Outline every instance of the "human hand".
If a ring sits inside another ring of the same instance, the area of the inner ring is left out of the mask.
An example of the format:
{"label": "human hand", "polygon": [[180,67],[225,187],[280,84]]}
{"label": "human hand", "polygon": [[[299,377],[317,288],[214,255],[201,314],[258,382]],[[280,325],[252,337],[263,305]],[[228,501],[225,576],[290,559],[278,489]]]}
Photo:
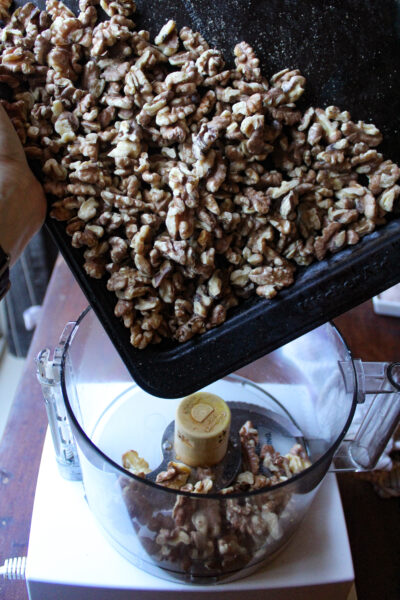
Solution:
{"label": "human hand", "polygon": [[0,104],[0,244],[4,251],[9,254],[11,266],[16,261],[31,238],[42,226],[46,213],[46,201],[42,187],[29,168],[21,142],[4,108]]}

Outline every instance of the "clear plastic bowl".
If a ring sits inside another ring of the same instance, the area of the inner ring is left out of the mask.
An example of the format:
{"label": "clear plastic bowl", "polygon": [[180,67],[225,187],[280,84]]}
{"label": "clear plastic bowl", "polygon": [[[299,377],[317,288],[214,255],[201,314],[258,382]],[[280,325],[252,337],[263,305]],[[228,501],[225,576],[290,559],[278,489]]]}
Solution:
{"label": "clear plastic bowl", "polygon": [[[65,403],[78,449],[87,500],[106,536],[119,552],[138,567],[161,577],[199,583],[215,583],[243,577],[258,568],[283,548],[295,531],[311,504],[320,483],[330,466],[334,453],[350,425],[356,405],[357,382],[350,352],[337,330],[330,324],[324,325],[204,389],[219,395],[226,401],[248,405],[250,413],[255,407],[271,416],[270,427],[262,431],[263,439],[284,455],[297,440],[306,447],[312,466],[278,485],[254,491],[223,495],[216,493],[202,495],[166,488],[128,472],[122,466],[122,454],[132,448],[155,469],[163,461],[162,440],[165,430],[172,421],[179,401],[151,396],[133,383],[128,372],[92,310],[87,309],[78,320],[65,346],[62,359],[61,382]],[[343,364],[348,367],[343,378]]]}

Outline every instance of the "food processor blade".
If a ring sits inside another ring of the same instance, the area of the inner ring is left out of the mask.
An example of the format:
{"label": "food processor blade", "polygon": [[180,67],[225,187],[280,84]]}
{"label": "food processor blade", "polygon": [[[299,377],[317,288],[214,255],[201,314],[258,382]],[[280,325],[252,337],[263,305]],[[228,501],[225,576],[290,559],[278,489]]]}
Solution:
{"label": "food processor blade", "polygon": [[[218,491],[229,486],[236,479],[242,463],[241,448],[238,432],[243,425],[249,420],[258,431],[260,440],[259,445],[261,446],[265,443],[270,444],[274,438],[274,448],[283,454],[288,451],[295,443],[301,444],[305,449],[306,444],[301,430],[289,419],[269,409],[244,402],[227,402],[232,414],[232,422],[228,449],[223,460],[213,467],[208,467],[213,481],[213,491]],[[178,461],[174,449],[174,431],[175,423],[173,420],[165,429],[161,444],[163,459],[159,466],[145,476],[155,483],[159,474],[168,470],[168,462]],[[271,472],[262,466],[261,471],[267,476],[271,476]]]}

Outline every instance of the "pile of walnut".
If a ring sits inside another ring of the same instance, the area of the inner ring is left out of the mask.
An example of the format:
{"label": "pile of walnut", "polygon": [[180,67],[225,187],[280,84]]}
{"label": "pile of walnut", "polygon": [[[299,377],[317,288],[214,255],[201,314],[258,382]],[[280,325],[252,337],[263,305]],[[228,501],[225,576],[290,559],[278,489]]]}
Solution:
{"label": "pile of walnut", "polygon": [[[264,444],[258,452],[259,440],[258,431],[253,426],[252,421],[247,421],[239,430],[242,457],[241,470],[234,481],[230,486],[219,491],[222,495],[242,491],[251,491],[278,484],[309,467],[311,464],[303,447],[299,444],[295,444],[288,454],[282,455],[269,444]],[[206,494],[213,491],[213,469],[209,467],[198,467],[194,470],[182,463],[172,461],[168,463],[167,470],[159,473],[156,478],[156,483],[169,488],[187,492]],[[149,464],[134,450],[128,450],[122,457],[123,467],[138,476],[145,478],[150,471]]]}
{"label": "pile of walnut", "polygon": [[[289,491],[278,488],[274,493],[270,486],[285,481],[311,465],[303,448],[298,444],[284,457],[266,444],[258,451],[259,444],[258,433],[249,420],[240,430],[243,462],[242,471],[230,487],[220,491],[221,500],[209,499],[201,495],[212,491],[211,470],[206,468],[197,468],[195,475],[196,483],[187,483],[192,470],[185,465],[171,462],[166,471],[157,477],[158,484],[177,490],[194,492],[200,496],[171,495],[148,489],[134,481],[124,478],[120,480],[124,501],[139,539],[148,554],[161,563],[169,562],[173,567],[188,571],[195,575],[216,574],[242,568],[253,560],[258,562],[276,550],[283,535],[290,533],[298,519],[296,500]],[[134,451],[128,451],[123,458],[124,467],[143,478],[149,470],[147,462]],[[232,492],[249,492],[266,488],[266,492],[244,497],[229,497]],[[270,476],[262,475],[261,471],[270,472]]]}
{"label": "pile of walnut", "polygon": [[[131,344],[141,349],[166,337],[184,341],[223,322],[229,309],[254,292],[268,299],[293,282],[296,265],[307,265],[356,242],[384,221],[397,204],[399,167],[374,150],[383,138],[374,125],[351,121],[350,114],[332,106],[298,111],[294,104],[304,92],[305,80],[298,71],[285,69],[268,80],[261,74],[257,57],[245,41],[234,47],[236,69],[226,69],[220,51],[210,48],[201,35],[185,27],[178,32],[173,21],[167,22],[151,44],[148,32],[135,30],[135,23],[129,18],[136,8],[133,0],[100,0],[100,5],[111,19],[98,23],[97,0],[81,0],[78,18],[58,0],[48,0],[46,13],[29,4],[16,10],[1,32],[0,82],[9,86],[11,101],[2,101],[19,134],[28,157],[40,161],[46,191],[54,200],[51,215],[65,224],[74,248],[82,248],[86,273],[93,278],[108,277],[107,286],[118,298],[114,312],[131,331]],[[5,19],[8,0],[2,0],[1,13]]]}

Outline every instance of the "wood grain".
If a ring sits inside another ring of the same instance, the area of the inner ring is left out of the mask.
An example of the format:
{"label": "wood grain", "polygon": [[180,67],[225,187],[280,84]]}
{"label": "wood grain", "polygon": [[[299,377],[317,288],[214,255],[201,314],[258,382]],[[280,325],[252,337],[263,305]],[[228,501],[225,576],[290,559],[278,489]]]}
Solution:
{"label": "wood grain", "polygon": [[[400,600],[400,498],[382,499],[374,492],[370,484],[362,480],[355,474],[339,474],[338,481],[347,525],[356,577],[358,600]],[[377,315],[372,311],[372,301],[361,305],[336,319],[335,323],[344,336],[355,358],[361,358],[366,361],[400,361],[400,318]]]}
{"label": "wood grain", "polygon": [[[47,423],[46,413],[41,389],[35,375],[35,359],[40,350],[46,347],[55,348],[64,325],[70,320],[75,320],[87,304],[71,273],[62,260],[58,258],[46,295],[43,308],[43,317],[35,332],[27,358],[25,368],[16,392],[6,428],[0,446],[0,564],[4,559],[16,556],[26,556],[27,552],[31,517],[37,476]],[[0,580],[0,600],[27,600],[28,596],[24,582],[6,581]]]}

